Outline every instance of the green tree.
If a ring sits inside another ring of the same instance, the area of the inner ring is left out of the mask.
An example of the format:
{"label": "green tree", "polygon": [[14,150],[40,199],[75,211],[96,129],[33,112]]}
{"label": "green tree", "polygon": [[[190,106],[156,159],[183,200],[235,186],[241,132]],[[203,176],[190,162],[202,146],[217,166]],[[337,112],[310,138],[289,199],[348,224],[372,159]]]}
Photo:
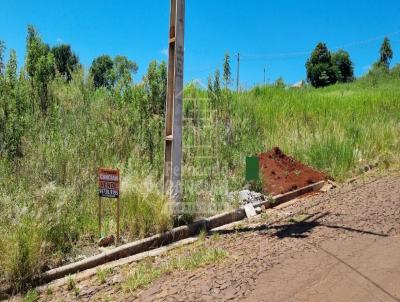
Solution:
{"label": "green tree", "polygon": [[230,85],[231,81],[231,72],[230,61],[230,57],[229,53],[226,53],[225,55],[223,69],[224,71],[223,76],[225,88],[226,90],[229,85]]}
{"label": "green tree", "polygon": [[32,110],[35,111],[35,100],[38,99],[40,108],[43,114],[46,114],[48,109],[50,106],[50,100],[49,85],[55,74],[55,62],[53,54],[50,51],[50,47],[42,41],[36,29],[32,25],[28,25],[26,61],[26,70],[30,79],[32,95]]}
{"label": "green tree", "polygon": [[163,132],[163,120],[165,108],[167,88],[167,67],[165,62],[158,63],[157,61],[152,61],[149,65],[146,73],[143,78],[143,86],[145,97],[140,97],[144,101],[139,101],[139,113],[140,115],[142,139],[145,144],[145,152],[147,153],[150,163],[153,164],[156,157],[157,146]]}
{"label": "green tree", "polygon": [[65,44],[64,44],[53,47],[51,50],[55,60],[55,65],[58,72],[66,81],[70,81],[72,79],[72,75],[71,75],[74,70],[80,66],[78,56],[72,52],[71,47],[72,46]]}
{"label": "green tree", "polygon": [[353,62],[351,61],[349,53],[343,50],[339,50],[338,52],[332,54],[332,65],[336,73],[336,77],[338,82],[344,83],[353,81],[354,79],[354,69]]}
{"label": "green tree", "polygon": [[0,40],[0,75],[1,77],[4,73],[4,66],[5,68],[4,59],[4,54],[5,50],[6,46],[5,48],[5,44],[4,42]]}
{"label": "green tree", "polygon": [[4,42],[0,40],[0,156],[2,155],[2,151],[5,150],[6,146],[6,137],[5,137],[7,126],[7,99],[5,86],[4,79],[4,56],[5,46]]}
{"label": "green tree", "polygon": [[92,65],[90,69],[90,73],[93,79],[93,83],[96,88],[104,87],[110,89],[114,85],[115,81],[114,63],[110,56],[106,55],[103,55],[93,60]]}
{"label": "green tree", "polygon": [[213,91],[215,96],[218,97],[220,96],[221,92],[220,75],[220,71],[217,69],[214,76]]}
{"label": "green tree", "polygon": [[214,109],[215,109],[215,97],[214,92],[213,81],[211,76],[209,76],[208,79],[208,85],[207,90],[208,100],[211,108]]}
{"label": "green tree", "polygon": [[148,113],[153,114],[163,115],[164,114],[166,98],[167,84],[167,67],[165,62],[157,63],[157,61],[152,61],[149,65],[147,72],[143,79],[145,87],[147,98],[147,109]]}
{"label": "green tree", "polygon": [[137,73],[138,69],[138,67],[136,63],[132,61],[130,61],[127,57],[123,56],[116,56],[114,59],[114,69],[116,82],[120,84],[122,88],[125,88],[129,86],[132,82],[132,75]]}
{"label": "green tree", "polygon": [[275,81],[274,85],[277,87],[281,88],[285,88],[286,86],[284,79],[281,77],[280,77]]}
{"label": "green tree", "polygon": [[323,87],[337,82],[336,74],[335,69],[332,64],[331,58],[331,54],[327,47],[325,43],[319,43],[314,50],[309,58],[306,63],[307,75],[307,80],[315,87]]}
{"label": "green tree", "polygon": [[389,69],[391,61],[393,57],[393,52],[390,41],[387,37],[385,37],[380,49],[380,56],[379,65],[380,65],[388,69]]}
{"label": "green tree", "polygon": [[[20,97],[18,90],[17,61],[16,51],[11,49],[9,58],[5,70],[3,96],[5,96],[5,103],[3,104],[4,116],[3,125],[4,131],[3,146],[4,146],[8,156],[11,159],[22,156],[22,144],[21,142],[23,131],[24,118],[21,106],[18,102]],[[22,98],[26,98],[24,94]]]}
{"label": "green tree", "polygon": [[15,89],[18,80],[17,73],[17,58],[16,51],[12,49],[10,53],[9,59],[6,67],[5,76],[6,82],[12,91],[13,90]]}
{"label": "green tree", "polygon": [[42,113],[46,114],[51,104],[50,102],[49,87],[51,81],[54,77],[55,71],[55,60],[53,54],[49,52],[45,55],[40,57],[38,61],[35,66],[34,83],[37,90],[40,102],[40,108]]}
{"label": "green tree", "polygon": [[41,39],[36,29],[32,25],[28,25],[27,45],[26,66],[26,70],[28,74],[31,78],[34,78],[36,70],[36,65],[41,57],[46,56],[50,50],[49,46],[44,43]]}
{"label": "green tree", "polygon": [[221,110],[222,102],[221,84],[220,81],[220,71],[217,69],[215,72],[214,77],[212,91],[213,92],[212,94],[213,96],[212,103],[214,107],[218,112]]}

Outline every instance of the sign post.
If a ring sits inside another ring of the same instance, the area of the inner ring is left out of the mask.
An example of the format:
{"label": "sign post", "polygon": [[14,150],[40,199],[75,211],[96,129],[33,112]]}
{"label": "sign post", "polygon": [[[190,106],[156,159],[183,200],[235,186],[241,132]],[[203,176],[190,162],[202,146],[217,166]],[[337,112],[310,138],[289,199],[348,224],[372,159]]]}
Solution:
{"label": "sign post", "polygon": [[119,170],[113,169],[99,168],[99,203],[98,207],[99,211],[99,233],[101,238],[102,222],[102,204],[101,199],[103,198],[116,199],[116,222],[117,226],[116,235],[116,242],[119,243],[120,233],[120,198],[119,200],[120,194],[120,175]]}
{"label": "sign post", "polygon": [[101,234],[102,228],[102,202],[100,194],[99,193],[98,204],[98,216],[99,232],[99,238],[102,238],[102,232]]}

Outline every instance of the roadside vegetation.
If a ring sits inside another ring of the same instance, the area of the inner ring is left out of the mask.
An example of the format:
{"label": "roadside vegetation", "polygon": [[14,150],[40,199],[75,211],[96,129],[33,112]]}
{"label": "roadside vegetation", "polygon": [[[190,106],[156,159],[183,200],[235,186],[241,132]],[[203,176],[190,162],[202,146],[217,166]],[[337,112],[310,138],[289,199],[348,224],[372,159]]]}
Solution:
{"label": "roadside vegetation", "polygon": [[203,239],[202,239],[188,249],[182,249],[175,252],[163,263],[157,266],[150,262],[145,260],[137,265],[133,272],[129,274],[122,287],[124,290],[133,294],[138,290],[148,287],[151,283],[165,275],[181,270],[186,271],[191,271],[201,267],[220,262],[224,260],[228,257],[228,253],[225,250],[207,245]]}
{"label": "roadside vegetation", "polygon": [[[27,53],[25,64],[18,73],[16,52],[11,51],[7,61],[5,57],[4,44],[0,45],[0,231],[0,284],[11,284],[18,290],[28,289],[31,278],[42,271],[65,263],[66,259],[81,254],[80,245],[95,244],[98,238],[97,221],[97,169],[102,166],[120,168],[122,177],[122,236],[129,241],[166,230],[172,226],[170,207],[161,190],[163,167],[163,137],[166,78],[166,64],[155,62],[150,64],[142,81],[133,81],[138,66],[127,58],[103,56],[95,59],[87,76],[69,45],[49,46],[43,42],[35,29],[29,26],[27,38]],[[345,83],[319,89],[308,86],[298,89],[287,89],[283,84],[257,87],[238,93],[232,92],[229,59],[227,53],[221,77],[218,71],[205,88],[190,84],[185,88],[184,181],[185,203],[205,204],[204,215],[215,213],[229,205],[224,203],[227,191],[240,189],[244,184],[244,157],[262,152],[277,146],[289,154],[314,167],[325,171],[340,181],[362,172],[366,164],[386,168],[399,164],[400,132],[400,68],[377,64],[365,77]],[[104,234],[109,234],[115,231],[114,203],[105,202]],[[131,288],[137,287],[133,276]]]}

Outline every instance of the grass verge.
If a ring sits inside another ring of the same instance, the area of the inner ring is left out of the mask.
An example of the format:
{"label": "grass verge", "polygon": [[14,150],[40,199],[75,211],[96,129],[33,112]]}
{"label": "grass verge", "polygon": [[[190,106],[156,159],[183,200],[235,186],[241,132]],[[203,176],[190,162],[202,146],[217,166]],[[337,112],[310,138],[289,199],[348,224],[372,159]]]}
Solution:
{"label": "grass verge", "polygon": [[145,288],[157,279],[165,275],[178,270],[189,271],[194,270],[200,267],[219,262],[226,258],[228,254],[225,250],[213,247],[207,247],[203,244],[190,250],[189,254],[183,255],[177,255],[173,256],[166,262],[157,267],[153,264],[148,262],[143,262],[138,265],[133,273],[128,278],[124,284],[123,289],[129,292],[133,293],[139,289]]}

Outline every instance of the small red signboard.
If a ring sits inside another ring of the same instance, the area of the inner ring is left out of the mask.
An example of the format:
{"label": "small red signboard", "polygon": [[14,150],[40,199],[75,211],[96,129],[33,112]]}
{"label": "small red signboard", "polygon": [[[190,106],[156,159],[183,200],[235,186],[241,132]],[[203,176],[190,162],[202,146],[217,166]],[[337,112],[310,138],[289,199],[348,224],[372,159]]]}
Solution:
{"label": "small red signboard", "polygon": [[120,179],[119,170],[111,169],[100,168],[99,171],[99,195],[100,197],[109,198],[119,198],[120,186]]}
{"label": "small red signboard", "polygon": [[111,198],[117,200],[116,205],[117,209],[116,210],[116,216],[117,228],[116,233],[117,245],[119,242],[119,237],[120,205],[119,199],[120,195],[120,177],[119,170],[115,169],[99,168],[99,204],[98,208],[99,212],[98,211],[99,219],[99,234],[101,238],[102,220],[102,205],[101,198]]}

